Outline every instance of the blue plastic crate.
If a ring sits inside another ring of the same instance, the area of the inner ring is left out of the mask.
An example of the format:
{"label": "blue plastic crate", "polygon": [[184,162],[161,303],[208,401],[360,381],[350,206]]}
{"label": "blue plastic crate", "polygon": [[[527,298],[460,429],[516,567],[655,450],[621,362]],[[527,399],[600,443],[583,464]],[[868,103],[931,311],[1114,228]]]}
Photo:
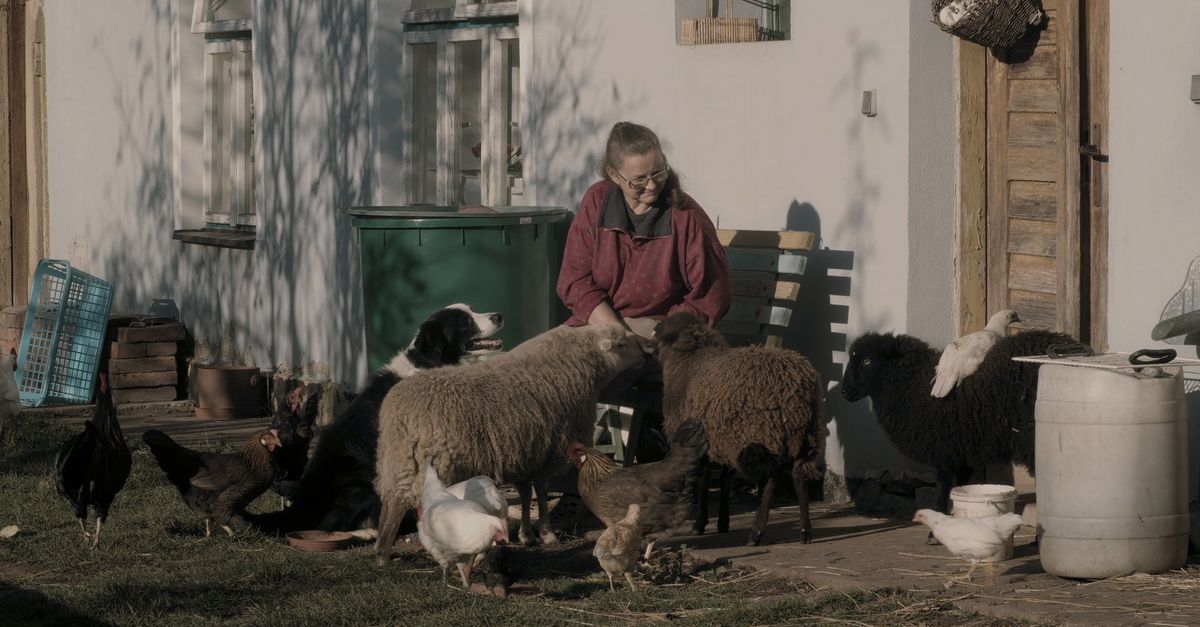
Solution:
{"label": "blue plastic crate", "polygon": [[106,334],[113,293],[111,284],[81,271],[73,269],[67,261],[47,259],[39,262],[26,315],[16,374],[21,402],[27,406],[40,406],[44,404],[85,404],[91,401]]}

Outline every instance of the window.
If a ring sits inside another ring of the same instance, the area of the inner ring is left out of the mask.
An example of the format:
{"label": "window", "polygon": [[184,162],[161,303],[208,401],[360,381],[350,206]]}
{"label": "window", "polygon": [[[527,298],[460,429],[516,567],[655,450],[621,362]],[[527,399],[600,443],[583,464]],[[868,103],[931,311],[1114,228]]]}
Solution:
{"label": "window", "polygon": [[523,195],[520,107],[519,46],[517,36],[517,2],[469,2],[449,0],[417,0],[405,15],[405,49],[401,69],[402,91],[408,95],[407,108],[401,114],[404,142],[401,176],[405,182],[403,204],[457,205],[462,204],[517,205]]}
{"label": "window", "polygon": [[191,31],[204,37],[204,192],[204,226],[214,228],[253,228],[256,222],[254,200],[254,127],[252,43],[250,31],[250,0],[195,0]]}
{"label": "window", "polygon": [[790,39],[790,0],[676,0],[676,15],[677,43],[681,45],[691,45],[785,40]]}

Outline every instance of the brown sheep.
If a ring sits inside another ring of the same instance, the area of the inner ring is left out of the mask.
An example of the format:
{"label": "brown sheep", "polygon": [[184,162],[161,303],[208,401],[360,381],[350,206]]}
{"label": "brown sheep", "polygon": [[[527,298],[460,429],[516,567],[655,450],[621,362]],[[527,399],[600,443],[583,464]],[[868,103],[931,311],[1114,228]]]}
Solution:
{"label": "brown sheep", "polygon": [[516,485],[522,501],[521,542],[531,543],[530,507],[531,487],[538,488],[539,532],[544,543],[557,541],[548,524],[545,481],[568,470],[563,452],[570,443],[590,436],[595,419],[595,406],[599,390],[621,371],[641,364],[641,351],[617,324],[574,328],[560,326],[481,363],[425,371],[400,381],[390,390],[380,406],[375,486],[382,502],[375,554],[380,565],[388,560],[402,518],[409,509],[417,506],[422,486],[422,464],[427,457],[447,485],[479,474]]}
{"label": "brown sheep", "polygon": [[[820,376],[801,354],[780,348],[748,347],[731,348],[723,336],[690,312],[677,312],[667,317],[655,331],[658,353],[663,366],[664,394],[664,426],[670,435],[690,418],[700,419],[708,433],[710,461],[723,465],[718,532],[728,531],[729,486],[733,470],[762,486],[759,506],[747,544],[758,545],[764,533],[776,483],[790,474],[798,496],[801,514],[801,540],[808,544],[812,537],[806,481],[821,477],[826,436],[824,391]],[[696,522],[695,531],[702,533],[707,523],[707,472],[702,474],[700,518]]]}

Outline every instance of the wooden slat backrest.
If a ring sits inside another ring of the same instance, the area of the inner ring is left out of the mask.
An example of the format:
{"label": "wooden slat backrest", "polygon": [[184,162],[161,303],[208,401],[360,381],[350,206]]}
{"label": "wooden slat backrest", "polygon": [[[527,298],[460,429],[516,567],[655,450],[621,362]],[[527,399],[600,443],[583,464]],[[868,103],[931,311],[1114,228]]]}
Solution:
{"label": "wooden slat backrest", "polygon": [[720,229],[717,236],[724,247],[733,273],[733,286],[734,298],[730,310],[716,327],[735,345],[756,344],[778,347],[782,342],[782,332],[790,323],[793,305],[799,295],[800,283],[796,280],[804,273],[807,262],[807,252],[811,251],[817,241],[815,233],[804,231],[761,231]]}

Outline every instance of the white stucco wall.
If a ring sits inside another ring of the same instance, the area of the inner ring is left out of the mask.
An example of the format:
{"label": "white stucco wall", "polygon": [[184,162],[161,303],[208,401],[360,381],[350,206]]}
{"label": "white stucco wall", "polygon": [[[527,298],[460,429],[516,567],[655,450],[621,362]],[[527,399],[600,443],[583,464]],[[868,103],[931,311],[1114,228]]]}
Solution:
{"label": "white stucco wall", "polygon": [[[1200,47],[1195,34],[1200,31],[1200,4],[1189,0],[1162,0],[1149,12],[1136,3],[1112,2],[1110,40],[1109,198],[1108,331],[1110,350],[1128,351],[1167,344],[1152,341],[1149,334],[1161,315],[1164,307],[1182,286],[1190,261],[1200,254],[1200,140],[1200,106],[1189,99],[1190,77],[1200,73]],[[1200,369],[1192,368],[1186,373],[1189,407],[1191,501],[1198,500],[1197,470],[1200,460]],[[1195,345],[1172,345],[1184,357],[1197,357]]]}
{"label": "white stucco wall", "polygon": [[[640,121],[659,132],[672,166],[684,174],[683,184],[722,228],[817,230],[826,249],[815,254],[790,345],[806,353],[830,380],[840,378],[846,340],[869,330],[915,331],[935,341],[947,341],[953,333],[953,55],[949,38],[928,23],[928,3],[831,3],[794,1],[790,41],[685,47],[675,44],[675,2],[561,0],[550,3],[524,3],[521,35],[526,95],[526,152],[533,203],[575,207],[585,188],[596,180],[595,166],[609,128],[618,120]],[[833,435],[829,462],[836,472],[859,475],[904,467],[904,462],[882,435],[865,401],[849,406],[834,387],[829,396]],[[865,117],[860,113],[861,93],[871,88],[878,92],[878,117]]]}
{"label": "white stucco wall", "polygon": [[[675,3],[662,0],[521,0],[521,51],[527,203],[573,207],[595,177],[594,168],[608,129],[619,119],[637,120],[657,130],[686,187],[723,228],[816,230],[824,247],[813,256],[789,345],[805,352],[832,383],[839,379],[847,341],[868,330],[910,332],[940,343],[953,333],[953,60],[950,39],[929,25],[925,1],[856,4],[793,1],[790,41],[687,47],[675,44]],[[47,6],[52,250],[117,283],[119,308],[141,311],[152,298],[173,298],[199,337],[213,337],[229,323],[262,365],[326,361],[337,380],[354,384],[365,376],[356,247],[338,206],[395,203],[396,122],[401,13],[407,2],[255,0],[258,242],[253,252],[194,247],[170,240],[173,227],[192,224],[202,198],[196,67],[175,71],[175,60],[196,56],[196,37],[171,25],[187,22],[190,0],[105,0]],[[829,461],[836,472],[861,475],[905,466],[879,430],[865,402],[848,405],[834,385],[829,394],[834,434]],[[878,117],[860,114],[861,93],[878,91]]]}
{"label": "white stucco wall", "polygon": [[[51,2],[46,7],[51,255],[72,259],[77,265],[116,284],[116,309],[143,312],[152,298],[172,298],[197,338],[215,338],[221,329],[232,327],[241,347],[250,347],[259,366],[325,361],[341,381],[363,378],[361,297],[358,289],[357,254],[348,222],[338,216],[336,208],[376,201],[375,140],[371,108],[374,1],[313,3],[300,0],[262,0],[255,2],[254,39],[257,133],[257,197],[259,224],[255,251],[244,251],[185,245],[171,239],[173,229],[198,202],[195,183],[203,175],[193,158],[175,160],[202,145],[193,125],[177,133],[178,113],[202,98],[183,82],[175,93],[174,55],[188,53],[189,45],[172,47],[173,23],[190,15],[190,1],[100,0],[93,2]],[[182,63],[202,66],[202,59],[184,58]],[[176,167],[185,185],[176,183]]]}
{"label": "white stucco wall", "polygon": [[[1112,349],[1131,350],[1156,344],[1150,340],[1150,331],[1158,321],[1164,305],[1181,287],[1190,261],[1200,253],[1200,137],[1200,106],[1189,100],[1190,76],[1200,73],[1200,47],[1195,34],[1200,31],[1200,4],[1189,0],[1171,0],[1158,3],[1149,13],[1135,3],[1111,2],[1110,68],[1109,211],[1109,336]],[[1183,354],[1194,357],[1194,348],[1188,347]],[[1169,25],[1161,18],[1170,15]]]}

